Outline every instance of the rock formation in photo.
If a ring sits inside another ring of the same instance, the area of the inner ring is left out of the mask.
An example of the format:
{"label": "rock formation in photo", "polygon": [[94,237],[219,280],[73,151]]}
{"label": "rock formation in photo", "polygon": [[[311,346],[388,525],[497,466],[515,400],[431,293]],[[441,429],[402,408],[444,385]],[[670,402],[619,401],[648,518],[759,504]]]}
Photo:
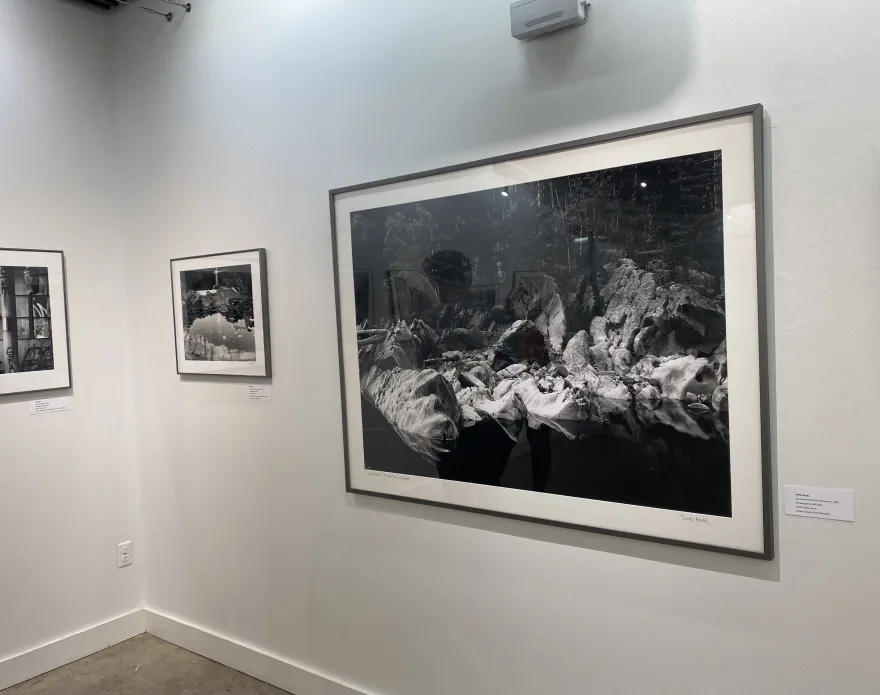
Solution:
{"label": "rock formation in photo", "polygon": [[[462,430],[492,419],[515,441],[526,427],[548,426],[572,439],[585,436],[613,420],[616,433],[634,437],[640,426],[665,425],[695,438],[726,437],[726,425],[719,419],[729,409],[724,306],[717,299],[702,293],[715,284],[711,276],[697,274],[693,283],[673,281],[670,273],[639,268],[633,261],[624,257],[603,267],[605,282],[599,293],[602,314],[583,315],[583,304],[563,294],[551,276],[530,279],[530,286],[513,290],[504,306],[490,310],[444,310],[445,325],[439,332],[422,320],[400,321],[385,329],[362,329],[358,335],[363,396],[376,407],[410,447],[431,459],[453,448]],[[589,326],[576,331],[568,330],[573,325]]]}

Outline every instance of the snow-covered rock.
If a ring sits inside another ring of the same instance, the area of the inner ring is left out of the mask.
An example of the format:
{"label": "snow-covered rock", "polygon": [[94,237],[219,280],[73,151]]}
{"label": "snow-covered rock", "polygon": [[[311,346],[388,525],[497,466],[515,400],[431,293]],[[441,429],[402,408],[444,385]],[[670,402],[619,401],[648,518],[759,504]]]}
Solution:
{"label": "snow-covered rock", "polygon": [[456,397],[459,406],[466,405],[472,405],[475,398],[481,398],[489,396],[487,390],[483,387],[466,386],[459,392],[458,392]]}
{"label": "snow-covered rock", "polygon": [[726,378],[715,390],[712,395],[711,402],[713,408],[717,411],[728,411],[729,406],[728,382]]}
{"label": "snow-covered rock", "polygon": [[592,320],[589,331],[593,344],[604,344],[608,342],[606,318],[599,316]]}
{"label": "snow-covered rock", "polygon": [[632,402],[632,395],[628,388],[618,378],[608,375],[599,375],[592,369],[587,369],[569,377],[569,382],[574,387],[581,389],[585,394],[598,396],[603,398],[628,402]]}
{"label": "snow-covered rock", "polygon": [[499,382],[492,393],[492,398],[495,400],[499,400],[505,396],[506,394],[510,392],[517,382],[517,380],[513,378],[508,378]]}
{"label": "snow-covered rock", "polygon": [[461,425],[464,427],[470,427],[478,423],[484,419],[477,411],[477,410],[470,405],[466,404],[460,405],[461,419]]}
{"label": "snow-covered rock", "polygon": [[502,379],[507,379],[515,377],[522,373],[527,371],[527,367],[525,365],[517,363],[518,364],[513,364],[497,372],[498,377]]}
{"label": "snow-covered rock", "polygon": [[540,390],[545,393],[554,391],[554,383],[552,379],[547,377],[543,377],[537,382]]}
{"label": "snow-covered rock", "polygon": [[728,376],[727,371],[727,352],[726,337],[717,347],[710,356],[709,358],[712,362],[719,379],[725,380]]}
{"label": "snow-covered rock", "polygon": [[559,294],[554,294],[548,303],[535,320],[535,325],[545,337],[551,349],[557,353],[562,352],[565,334],[567,329],[565,310]]}
{"label": "snow-covered rock", "polygon": [[458,438],[457,422],[461,419],[456,396],[449,384],[440,373],[430,369],[420,371],[395,368],[386,371],[374,365],[362,378],[361,388],[364,395],[396,429],[416,436],[447,440]]}
{"label": "snow-covered rock", "polygon": [[600,371],[613,371],[614,364],[608,348],[606,347],[607,343],[600,345],[595,345],[589,348],[590,363]]}
{"label": "snow-covered rock", "polygon": [[698,395],[705,394],[712,394],[719,384],[710,362],[704,358],[697,358],[690,356],[684,356],[667,361],[656,367],[651,375],[651,381],[657,385],[665,398],[684,400],[688,392]]}
{"label": "snow-covered rock", "polygon": [[384,341],[361,349],[360,356],[362,368],[376,365],[383,369],[390,369],[397,367],[404,369],[416,369],[420,361],[419,346],[412,332],[405,322],[398,322],[394,328],[388,332]]}
{"label": "snow-covered rock", "polygon": [[658,401],[662,399],[662,396],[660,392],[655,386],[648,384],[643,387],[636,395],[636,400],[649,401]]}
{"label": "snow-covered rock", "polygon": [[631,376],[649,378],[658,364],[661,363],[660,359],[652,355],[648,355],[639,360],[630,371]]}
{"label": "snow-covered rock", "polygon": [[471,387],[475,387],[483,389],[487,389],[486,384],[473,374],[469,372],[459,372],[459,380],[462,386],[466,388]]}
{"label": "snow-covered rock", "polygon": [[586,331],[581,330],[570,339],[564,351],[562,359],[564,363],[570,371],[575,371],[581,369],[590,363],[589,341],[589,337]]}
{"label": "snow-covered rock", "polygon": [[568,389],[560,393],[553,392],[549,393],[542,393],[535,382],[530,380],[520,382],[514,387],[514,391],[524,406],[528,414],[546,420],[578,420],[583,411],[583,405],[576,400],[572,389]]}
{"label": "snow-covered rock", "polygon": [[469,373],[481,381],[489,389],[493,389],[497,381],[495,373],[488,364],[480,364],[469,369]]}
{"label": "snow-covered rock", "polygon": [[589,392],[601,397],[609,399],[629,402],[632,400],[632,396],[626,385],[609,376],[601,375],[598,380],[590,383]]}
{"label": "snow-covered rock", "polygon": [[609,352],[611,359],[612,367],[620,376],[628,373],[632,364],[632,353],[627,349],[623,347],[612,348]]}
{"label": "snow-covered rock", "polygon": [[471,405],[480,416],[493,418],[515,442],[518,438],[525,416],[520,407],[520,402],[512,388],[501,398],[493,399],[484,394],[478,393],[474,395],[471,401]]}

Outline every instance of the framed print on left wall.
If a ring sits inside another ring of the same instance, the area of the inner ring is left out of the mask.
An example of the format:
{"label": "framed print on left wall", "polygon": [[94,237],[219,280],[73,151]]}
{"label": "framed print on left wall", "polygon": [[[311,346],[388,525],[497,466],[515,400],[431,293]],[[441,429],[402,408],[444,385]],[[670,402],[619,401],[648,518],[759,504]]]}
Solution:
{"label": "framed print on left wall", "polygon": [[763,252],[763,108],[756,105],[332,191],[331,201],[346,445],[346,484],[349,491],[766,559],[773,556]]}
{"label": "framed print on left wall", "polygon": [[266,250],[261,248],[242,251],[173,259],[171,263],[172,291],[174,305],[175,343],[178,374],[271,377],[271,363]]}
{"label": "framed print on left wall", "polygon": [[64,257],[61,251],[10,249],[0,249],[0,395],[68,388],[71,384],[69,354]]}

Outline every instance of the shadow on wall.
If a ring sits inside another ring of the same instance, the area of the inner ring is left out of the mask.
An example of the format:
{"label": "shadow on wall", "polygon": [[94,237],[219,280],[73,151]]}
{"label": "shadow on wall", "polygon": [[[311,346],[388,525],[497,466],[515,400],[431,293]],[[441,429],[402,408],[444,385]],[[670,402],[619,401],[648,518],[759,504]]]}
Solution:
{"label": "shadow on wall", "polygon": [[[528,42],[522,42],[519,47],[523,58],[521,70],[527,90],[548,98],[551,92],[563,92],[553,96],[553,110],[542,113],[541,124],[547,130],[639,112],[666,101],[685,80],[692,51],[692,0],[667,0],[659,4],[642,0],[593,0],[587,25],[565,30]],[[523,123],[516,129],[522,131]]]}
{"label": "shadow on wall", "polygon": [[[560,132],[598,122],[600,131],[616,130],[615,120],[623,116],[633,127],[658,120],[637,115],[669,101],[686,79],[693,54],[693,0],[593,0],[588,24],[552,33],[529,42],[517,41],[510,36],[509,0],[475,3],[470,0],[449,0],[443,11],[428,17],[419,3],[395,7],[394,21],[383,28],[384,42],[378,46],[357,35],[333,68],[342,78],[331,88],[342,92],[349,107],[338,131],[345,142],[336,141],[349,173],[340,184],[412,171],[414,159],[425,169],[462,160],[448,146],[476,158],[497,152],[497,142],[505,152],[586,134],[582,131],[559,136]],[[364,9],[352,8],[356,18],[369,25]],[[376,151],[381,152],[386,170],[376,171]],[[534,139],[527,146],[522,137],[534,138],[541,133],[554,133],[551,138]],[[365,175],[358,175],[357,158],[362,158]],[[397,165],[395,153],[407,153]]]}
{"label": "shadow on wall", "polygon": [[674,90],[686,74],[691,42],[691,0],[669,0],[661,4],[647,3],[634,0],[613,3],[606,0],[599,0],[592,3],[586,25],[546,35],[535,40],[520,42],[530,86],[541,91],[558,88],[570,89],[579,83],[590,84],[602,91],[607,98],[593,105],[607,108],[609,113],[625,111],[647,104],[654,104]]}
{"label": "shadow on wall", "polygon": [[[134,95],[145,92],[139,85],[160,79],[173,87],[168,93],[176,107],[163,111],[132,96],[132,118],[167,119],[166,112],[204,125],[188,148],[212,147],[215,140],[240,141],[240,132],[278,132],[277,123],[291,124],[283,136],[297,147],[319,151],[330,176],[325,187],[351,184],[588,135],[584,128],[595,122],[595,133],[664,120],[649,115],[657,106],[668,102],[686,80],[694,51],[694,0],[593,0],[588,22],[526,43],[510,36],[509,0],[446,0],[439,12],[413,0],[382,0],[372,3],[342,0],[332,3],[308,3],[303,0],[266,0],[243,13],[237,0],[215,0],[171,25],[127,11],[115,13],[120,22],[117,40],[131,64],[126,87]],[[164,54],[189,57],[166,64],[137,58]],[[297,84],[296,98],[277,87],[281,83]]]}

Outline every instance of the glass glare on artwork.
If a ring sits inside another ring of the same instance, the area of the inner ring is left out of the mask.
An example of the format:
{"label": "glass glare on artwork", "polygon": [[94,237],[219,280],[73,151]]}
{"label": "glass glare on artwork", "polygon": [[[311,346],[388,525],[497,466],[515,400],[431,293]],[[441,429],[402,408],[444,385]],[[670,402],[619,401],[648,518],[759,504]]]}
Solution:
{"label": "glass glare on artwork", "polygon": [[55,360],[52,336],[52,320],[50,296],[49,269],[44,267],[0,266],[0,375],[53,370]]}
{"label": "glass glare on artwork", "polygon": [[365,465],[367,469],[726,517],[732,515],[726,336],[722,152],[706,152],[351,213],[351,226]]}
{"label": "glass glare on artwork", "polygon": [[250,265],[232,266],[182,271],[180,275],[185,349],[185,359],[191,361],[211,361],[256,362],[256,348],[253,287]]}

